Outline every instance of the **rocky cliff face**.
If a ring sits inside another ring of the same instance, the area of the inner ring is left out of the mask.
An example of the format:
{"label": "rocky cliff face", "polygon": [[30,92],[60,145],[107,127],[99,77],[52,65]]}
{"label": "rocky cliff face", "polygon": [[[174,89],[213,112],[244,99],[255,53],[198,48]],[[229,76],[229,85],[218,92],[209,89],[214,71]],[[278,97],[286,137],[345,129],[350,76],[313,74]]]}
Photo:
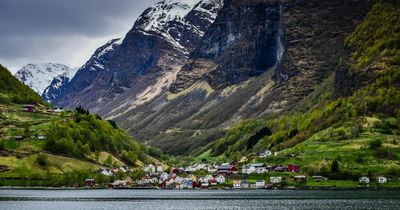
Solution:
{"label": "rocky cliff face", "polygon": [[307,0],[286,0],[282,1],[283,8],[286,43],[286,51],[282,65],[275,77],[282,89],[282,96],[294,98],[295,101],[300,100],[312,92],[316,86],[322,82],[327,76],[331,75],[339,68],[341,60],[348,56],[344,41],[347,36],[354,31],[355,27],[361,22],[370,7],[366,1],[354,0],[323,0],[319,1]]}
{"label": "rocky cliff face", "polygon": [[193,52],[189,60],[178,74],[177,80],[171,87],[171,92],[176,93],[188,88],[196,82],[203,79],[209,83],[212,88],[219,90],[229,86],[238,84],[245,81],[249,78],[259,76],[273,66],[280,63],[283,53],[283,30],[281,26],[281,10],[279,1],[252,1],[247,3],[243,1],[226,1],[225,6],[220,12],[218,17],[214,23],[212,28],[207,32],[202,41],[200,47]]}
{"label": "rocky cliff face", "polygon": [[[55,92],[57,93],[52,100],[53,103],[62,106],[68,106],[72,108],[79,105],[84,102],[84,97],[88,95],[84,94],[93,87],[92,86],[96,84],[98,77],[102,74],[106,74],[107,70],[104,67],[110,62],[111,56],[119,47],[121,43],[122,39],[113,39],[108,42],[102,46],[98,48],[88,61],[79,69],[74,77],[68,82],[64,81],[65,84],[61,90],[48,90],[48,92]],[[59,78],[58,80],[52,82],[56,83],[63,82],[63,78]]]}

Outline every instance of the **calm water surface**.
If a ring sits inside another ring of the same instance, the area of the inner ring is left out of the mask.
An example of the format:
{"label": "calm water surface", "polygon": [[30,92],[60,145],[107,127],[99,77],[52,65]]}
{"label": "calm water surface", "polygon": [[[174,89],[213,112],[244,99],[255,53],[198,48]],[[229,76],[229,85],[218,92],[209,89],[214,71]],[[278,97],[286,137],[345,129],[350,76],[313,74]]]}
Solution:
{"label": "calm water surface", "polygon": [[300,191],[284,191],[280,190],[274,191],[259,190],[231,191],[222,190],[218,191],[197,191],[173,190],[169,191],[155,190],[0,190],[0,209],[8,209],[12,210],[23,209],[55,209],[59,210],[68,209],[78,210],[83,209],[103,209],[107,210],[124,209],[169,209],[173,210],[182,209],[188,210],[203,209],[295,209],[387,209],[400,209],[400,191],[361,191],[355,190],[337,191]]}

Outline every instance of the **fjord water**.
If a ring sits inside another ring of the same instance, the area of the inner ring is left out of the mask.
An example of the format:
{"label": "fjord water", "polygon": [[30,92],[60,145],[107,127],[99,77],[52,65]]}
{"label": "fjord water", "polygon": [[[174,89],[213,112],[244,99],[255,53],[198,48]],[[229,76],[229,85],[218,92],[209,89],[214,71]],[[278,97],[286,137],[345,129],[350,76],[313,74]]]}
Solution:
{"label": "fjord water", "polygon": [[120,209],[174,209],[188,209],[192,210],[197,209],[400,209],[400,191],[344,190],[312,190],[307,191],[299,190],[292,191],[280,190],[273,191],[259,190],[243,190],[239,191],[225,190],[212,191],[182,190],[0,190],[0,209],[8,209],[12,210],[21,209],[72,209],[76,210],[85,209],[105,209],[109,210]]}

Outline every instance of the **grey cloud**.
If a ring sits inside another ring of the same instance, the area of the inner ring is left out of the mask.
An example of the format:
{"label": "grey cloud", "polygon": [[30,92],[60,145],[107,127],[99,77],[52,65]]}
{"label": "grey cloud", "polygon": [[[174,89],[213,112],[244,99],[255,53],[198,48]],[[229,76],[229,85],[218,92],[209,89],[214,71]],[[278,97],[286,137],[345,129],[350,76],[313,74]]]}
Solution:
{"label": "grey cloud", "polygon": [[143,10],[158,0],[144,0],[140,1],[134,0],[0,0],[0,62],[8,66],[13,70],[18,66],[18,68],[25,64],[25,62],[62,62],[71,65],[80,65],[96,48],[95,44],[99,44],[117,36],[123,36],[133,25],[135,20]]}

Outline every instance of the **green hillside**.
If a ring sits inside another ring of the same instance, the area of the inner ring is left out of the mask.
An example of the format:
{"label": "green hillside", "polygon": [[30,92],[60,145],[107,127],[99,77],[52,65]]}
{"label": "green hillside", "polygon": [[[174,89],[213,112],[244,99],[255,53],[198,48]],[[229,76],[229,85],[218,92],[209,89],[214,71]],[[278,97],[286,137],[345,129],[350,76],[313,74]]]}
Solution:
{"label": "green hillside", "polygon": [[[348,70],[344,75],[339,72],[329,78],[321,85],[315,88],[316,91],[300,103],[296,109],[283,115],[254,120],[248,120],[230,128],[226,135],[214,143],[207,146],[199,153],[199,157],[214,159],[239,159],[243,156],[250,158],[262,149],[271,149],[279,154],[274,158],[263,160],[270,164],[295,163],[302,165],[308,174],[327,174],[334,159],[338,161],[342,172],[336,178],[353,178],[361,174],[371,173],[375,174],[400,175],[400,152],[398,144],[400,140],[400,19],[400,5],[398,1],[377,1],[370,11],[365,19],[347,39],[346,44],[349,51],[349,57],[340,59],[339,68]],[[336,83],[339,77],[349,87],[342,87]],[[287,158],[287,154],[295,155],[295,158]],[[349,88],[350,92],[340,89]],[[272,132],[260,132],[267,129]]]}
{"label": "green hillside", "polygon": [[[138,143],[124,131],[118,128],[114,122],[102,120],[99,116],[93,115],[82,109],[78,109],[74,112],[66,111],[62,113],[52,113],[39,111],[30,113],[21,111],[23,105],[14,104],[0,105],[0,181],[0,185],[34,185],[57,186],[82,184],[87,177],[94,177],[107,183],[111,177],[101,176],[95,171],[102,167],[107,168],[118,167],[124,165],[135,169],[145,164],[157,162],[165,156],[160,151]],[[41,134],[46,139],[38,139]]]}
{"label": "green hillside", "polygon": [[32,90],[27,86],[18,81],[6,68],[1,65],[0,66],[0,104],[17,103],[44,103],[41,97],[38,95]]}

